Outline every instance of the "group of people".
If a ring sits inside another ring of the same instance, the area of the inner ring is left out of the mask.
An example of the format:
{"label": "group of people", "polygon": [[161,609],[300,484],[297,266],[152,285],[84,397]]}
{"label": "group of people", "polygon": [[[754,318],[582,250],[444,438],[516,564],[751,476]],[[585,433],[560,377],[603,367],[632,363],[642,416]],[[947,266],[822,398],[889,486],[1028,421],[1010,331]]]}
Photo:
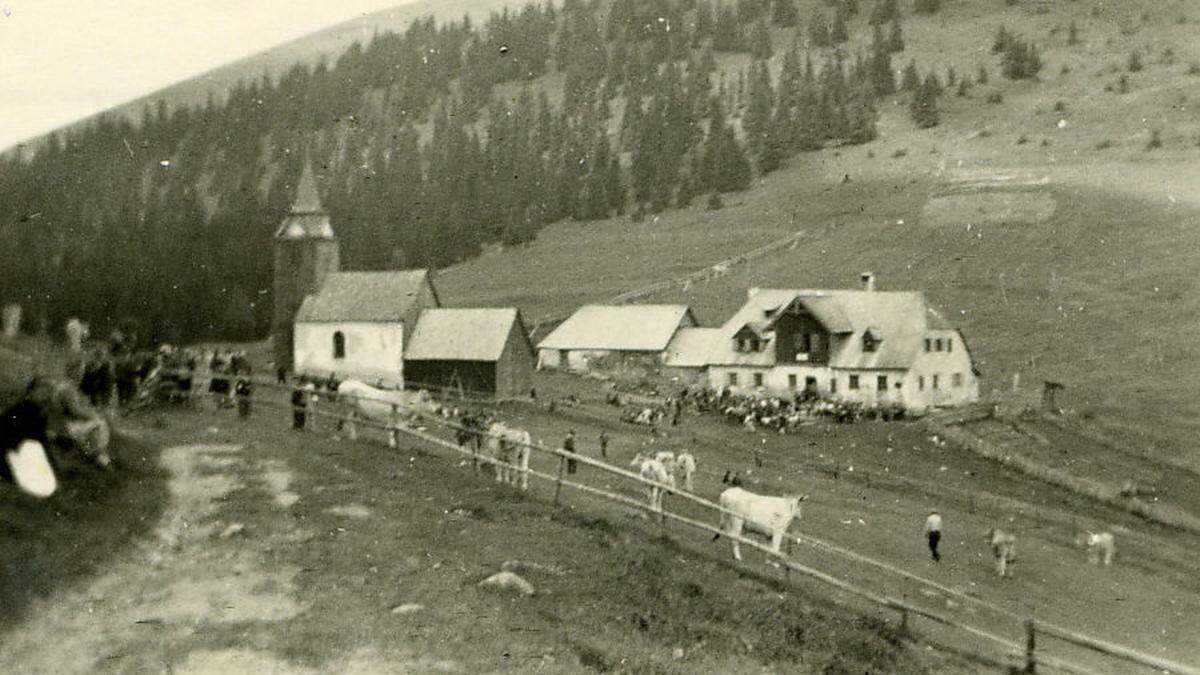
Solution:
{"label": "group of people", "polygon": [[764,429],[781,433],[789,433],[820,418],[842,423],[852,423],[868,418],[887,420],[904,418],[905,412],[903,406],[889,403],[872,406],[853,401],[830,400],[811,392],[800,392],[790,398],[737,393],[726,387],[693,386],[682,390],[676,398],[699,412],[719,415],[731,423],[743,426],[749,430]]}

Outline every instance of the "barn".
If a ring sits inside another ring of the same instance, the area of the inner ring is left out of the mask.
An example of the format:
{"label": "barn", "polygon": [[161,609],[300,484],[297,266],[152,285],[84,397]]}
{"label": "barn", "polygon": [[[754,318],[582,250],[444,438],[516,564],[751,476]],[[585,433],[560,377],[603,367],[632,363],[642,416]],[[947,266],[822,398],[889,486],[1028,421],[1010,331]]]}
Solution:
{"label": "barn", "polygon": [[440,302],[427,269],[383,272],[334,272],[327,275],[321,288],[305,298],[295,317],[293,347],[296,372],[322,376],[334,374],[342,378],[352,378],[398,386],[405,385],[404,354],[423,310],[440,307]]}
{"label": "barn", "polygon": [[695,327],[698,323],[687,305],[587,305],[580,308],[538,344],[538,367],[586,370],[600,360],[612,358],[641,360],[659,365],[670,342],[681,328]]}
{"label": "barn", "polygon": [[421,312],[405,353],[405,376],[408,388],[448,389],[467,394],[479,394],[502,399],[525,395],[531,389],[534,366],[534,351],[519,311],[513,308],[427,309]]}

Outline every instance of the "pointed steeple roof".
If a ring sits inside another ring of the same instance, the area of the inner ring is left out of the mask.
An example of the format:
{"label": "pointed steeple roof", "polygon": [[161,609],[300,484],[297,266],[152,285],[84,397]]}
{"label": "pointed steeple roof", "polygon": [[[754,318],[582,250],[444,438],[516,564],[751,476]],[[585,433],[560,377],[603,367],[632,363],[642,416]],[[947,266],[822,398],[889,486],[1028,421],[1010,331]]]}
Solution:
{"label": "pointed steeple roof", "polygon": [[291,214],[320,214],[324,213],[320,200],[317,188],[316,181],[311,162],[306,159],[298,185],[294,202],[291,208]]}
{"label": "pointed steeple roof", "polygon": [[306,160],[297,188],[294,201],[289,213],[276,233],[276,237],[282,239],[334,239],[335,235],[328,216],[321,205],[311,161]]}

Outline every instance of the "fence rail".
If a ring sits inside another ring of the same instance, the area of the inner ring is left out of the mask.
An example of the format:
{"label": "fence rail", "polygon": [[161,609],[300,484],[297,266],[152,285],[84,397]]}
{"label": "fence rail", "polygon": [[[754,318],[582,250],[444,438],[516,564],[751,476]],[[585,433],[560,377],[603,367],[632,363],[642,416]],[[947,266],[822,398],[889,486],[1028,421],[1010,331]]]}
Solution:
{"label": "fence rail", "polygon": [[[1025,621],[1026,640],[1023,644],[950,617],[869,590],[811,567],[796,562],[758,541],[730,534],[720,527],[667,510],[652,508],[647,502],[563,478],[562,466],[570,460],[628,480],[643,488],[656,488],[722,516],[738,515],[698,495],[647,479],[636,473],[581,454],[571,453],[536,442],[527,446],[528,450],[559,458],[559,473],[555,476],[525,466],[516,468],[521,474],[554,484],[556,504],[563,486],[660,517],[660,522],[673,521],[710,534],[719,534],[762,552],[777,561],[787,573],[795,572],[882,607],[899,612],[901,625],[906,628],[913,615],[976,637],[1001,648],[1006,657],[1015,657],[1022,663],[1026,672],[1035,672],[1039,664],[1070,673],[1092,673],[1085,667],[1065,659],[1036,651],[1036,636],[1040,634],[1110,657],[1154,669],[1186,675],[1200,675],[1200,669],[1095,638],[1048,623]],[[480,464],[498,467],[509,463],[477,450],[461,447],[425,431],[407,426],[395,419],[385,422],[326,410],[307,407],[307,414],[378,429],[387,433],[391,445],[397,445],[400,434],[470,457],[476,467]],[[1017,614],[815,537],[789,534],[788,539],[828,550],[933,588],[1011,619],[1020,619]],[[439,418],[420,415],[421,420],[443,429],[488,435]],[[290,404],[258,398],[256,402],[278,409],[293,409]],[[354,398],[392,404],[393,413],[397,412],[396,402],[359,396]],[[289,389],[283,384],[258,380],[268,388]]]}

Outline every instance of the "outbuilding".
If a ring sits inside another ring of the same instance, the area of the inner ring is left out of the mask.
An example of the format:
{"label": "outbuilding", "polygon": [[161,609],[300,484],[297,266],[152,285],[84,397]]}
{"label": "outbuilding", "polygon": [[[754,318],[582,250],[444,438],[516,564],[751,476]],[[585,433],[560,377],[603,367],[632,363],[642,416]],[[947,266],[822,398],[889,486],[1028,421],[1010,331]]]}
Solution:
{"label": "outbuilding", "polygon": [[668,345],[681,328],[695,327],[698,323],[687,305],[588,305],[581,307],[538,344],[538,368],[566,368],[585,371],[604,359],[637,360],[657,365],[661,363]]}
{"label": "outbuilding", "polygon": [[527,395],[532,385],[532,373],[534,369],[534,351],[519,310],[511,308],[447,309],[425,309],[420,315],[405,353],[405,369],[406,387],[448,390],[455,393],[505,399]]}

